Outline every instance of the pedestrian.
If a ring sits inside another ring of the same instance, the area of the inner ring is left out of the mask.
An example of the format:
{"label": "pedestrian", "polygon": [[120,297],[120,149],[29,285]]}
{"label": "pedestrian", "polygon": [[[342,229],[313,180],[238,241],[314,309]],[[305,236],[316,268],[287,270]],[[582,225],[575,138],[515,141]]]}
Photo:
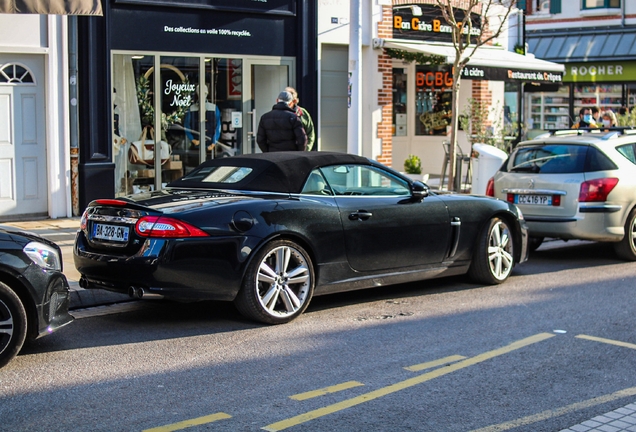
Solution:
{"label": "pedestrian", "polygon": [[582,107],[579,112],[579,121],[572,126],[573,129],[583,128],[587,128],[591,127],[596,128],[596,124],[593,119],[590,108]]}
{"label": "pedestrian", "polygon": [[598,126],[603,123],[602,122],[601,116],[602,112],[598,106],[592,106],[590,109],[593,121],[596,126]]}
{"label": "pedestrian", "polygon": [[310,115],[306,109],[298,105],[299,101],[297,90],[292,87],[286,87],[284,90],[292,94],[293,100],[293,104],[292,106],[301,120],[304,129],[307,136],[307,151],[311,151],[314,145],[315,141],[315,134],[314,125],[312,119]]}
{"label": "pedestrian", "polygon": [[602,115],[602,121],[603,127],[613,127],[617,126],[617,120],[616,116],[612,110],[608,109],[609,110],[604,111]]}
{"label": "pedestrian", "polygon": [[296,114],[295,110],[290,106],[293,102],[293,97],[291,93],[284,91],[278,95],[277,102],[270,111],[262,115],[259,122],[257,137],[257,143],[262,152],[291,151],[302,151],[306,150],[307,142],[307,136],[304,130],[300,119]]}

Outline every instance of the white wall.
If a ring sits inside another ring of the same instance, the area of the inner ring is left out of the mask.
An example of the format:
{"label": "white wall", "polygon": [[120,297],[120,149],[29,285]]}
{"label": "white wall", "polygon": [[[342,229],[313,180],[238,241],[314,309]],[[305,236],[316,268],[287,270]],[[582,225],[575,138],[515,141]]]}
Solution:
{"label": "white wall", "polygon": [[67,17],[55,15],[24,15],[0,14],[0,53],[33,54],[43,56],[45,65],[45,94],[48,207],[49,217],[55,218],[72,216],[70,177],[70,154],[68,90]]}
{"label": "white wall", "polygon": [[[527,16],[526,23],[526,28],[534,30],[553,30],[555,27],[555,21],[558,21],[558,27],[571,28],[609,26],[617,26],[622,24],[622,12],[620,8],[604,9],[581,10],[581,1],[577,0],[561,0],[561,13],[557,14],[541,13],[534,12],[533,15]],[[625,15],[632,15],[636,14],[636,2],[632,0],[622,0],[621,3],[624,3]],[[625,25],[636,25],[636,17],[629,18],[625,17]]]}

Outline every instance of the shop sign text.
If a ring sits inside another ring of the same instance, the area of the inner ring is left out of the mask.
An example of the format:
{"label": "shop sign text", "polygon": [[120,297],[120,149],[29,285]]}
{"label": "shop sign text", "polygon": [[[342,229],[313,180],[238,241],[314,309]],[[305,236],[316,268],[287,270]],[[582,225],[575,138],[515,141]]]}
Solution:
{"label": "shop sign text", "polygon": [[636,62],[625,61],[620,63],[613,62],[583,63],[572,63],[566,64],[566,75],[563,81],[570,82],[620,82],[633,80],[631,77],[636,76]]}
{"label": "shop sign text", "polygon": [[[167,96],[173,95],[173,99],[170,104],[170,106],[175,107],[187,107],[191,105],[192,101],[191,95],[196,89],[195,84],[185,83],[174,83],[172,79],[168,79],[165,84],[164,94]],[[184,93],[182,96],[182,92]]]}
{"label": "shop sign text", "polygon": [[[421,15],[415,16],[410,8],[406,5],[394,6],[393,11],[393,37],[397,39],[420,40],[418,41],[452,42],[452,37],[453,27],[446,22],[439,7],[431,5],[425,5],[421,4],[417,5],[422,12]],[[477,41],[481,35],[481,16],[472,12],[470,26],[464,26],[461,30],[464,35],[470,34],[472,43]],[[460,25],[463,21],[466,11],[462,9],[455,9],[455,18]]]}

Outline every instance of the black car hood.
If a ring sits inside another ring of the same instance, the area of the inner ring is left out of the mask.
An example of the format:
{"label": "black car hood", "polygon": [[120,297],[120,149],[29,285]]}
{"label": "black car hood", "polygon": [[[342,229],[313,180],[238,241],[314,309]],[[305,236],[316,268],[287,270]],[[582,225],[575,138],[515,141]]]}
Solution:
{"label": "black car hood", "polygon": [[286,197],[289,195],[257,192],[221,190],[205,190],[172,188],[167,188],[160,191],[130,195],[123,200],[148,208],[167,214],[179,213],[193,210],[206,208],[249,200],[258,200],[265,199]]}
{"label": "black car hood", "polygon": [[0,239],[7,241],[12,241],[19,244],[23,246],[27,244],[32,241],[35,241],[46,244],[55,248],[58,249],[58,246],[52,241],[40,236],[40,235],[13,226],[5,225],[0,225]]}

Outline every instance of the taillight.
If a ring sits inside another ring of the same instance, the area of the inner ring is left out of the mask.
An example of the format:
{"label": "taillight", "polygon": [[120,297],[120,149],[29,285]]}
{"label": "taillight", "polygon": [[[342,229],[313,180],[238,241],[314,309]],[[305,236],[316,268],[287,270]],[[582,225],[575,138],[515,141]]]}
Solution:
{"label": "taillight", "polygon": [[88,209],[86,209],[83,213],[80,220],[80,228],[81,230],[85,230],[87,226],[88,213]]}
{"label": "taillight", "polygon": [[579,202],[602,202],[606,201],[609,194],[611,192],[618,182],[618,178],[604,178],[600,179],[597,179],[586,181],[581,184],[579,196]]}
{"label": "taillight", "polygon": [[209,235],[197,227],[176,219],[160,216],[144,216],[138,220],[135,226],[135,230],[138,235],[142,237],[166,238],[205,237]]}
{"label": "taillight", "polygon": [[494,177],[491,177],[488,181],[485,195],[488,196],[493,197],[495,196],[494,187]]}

